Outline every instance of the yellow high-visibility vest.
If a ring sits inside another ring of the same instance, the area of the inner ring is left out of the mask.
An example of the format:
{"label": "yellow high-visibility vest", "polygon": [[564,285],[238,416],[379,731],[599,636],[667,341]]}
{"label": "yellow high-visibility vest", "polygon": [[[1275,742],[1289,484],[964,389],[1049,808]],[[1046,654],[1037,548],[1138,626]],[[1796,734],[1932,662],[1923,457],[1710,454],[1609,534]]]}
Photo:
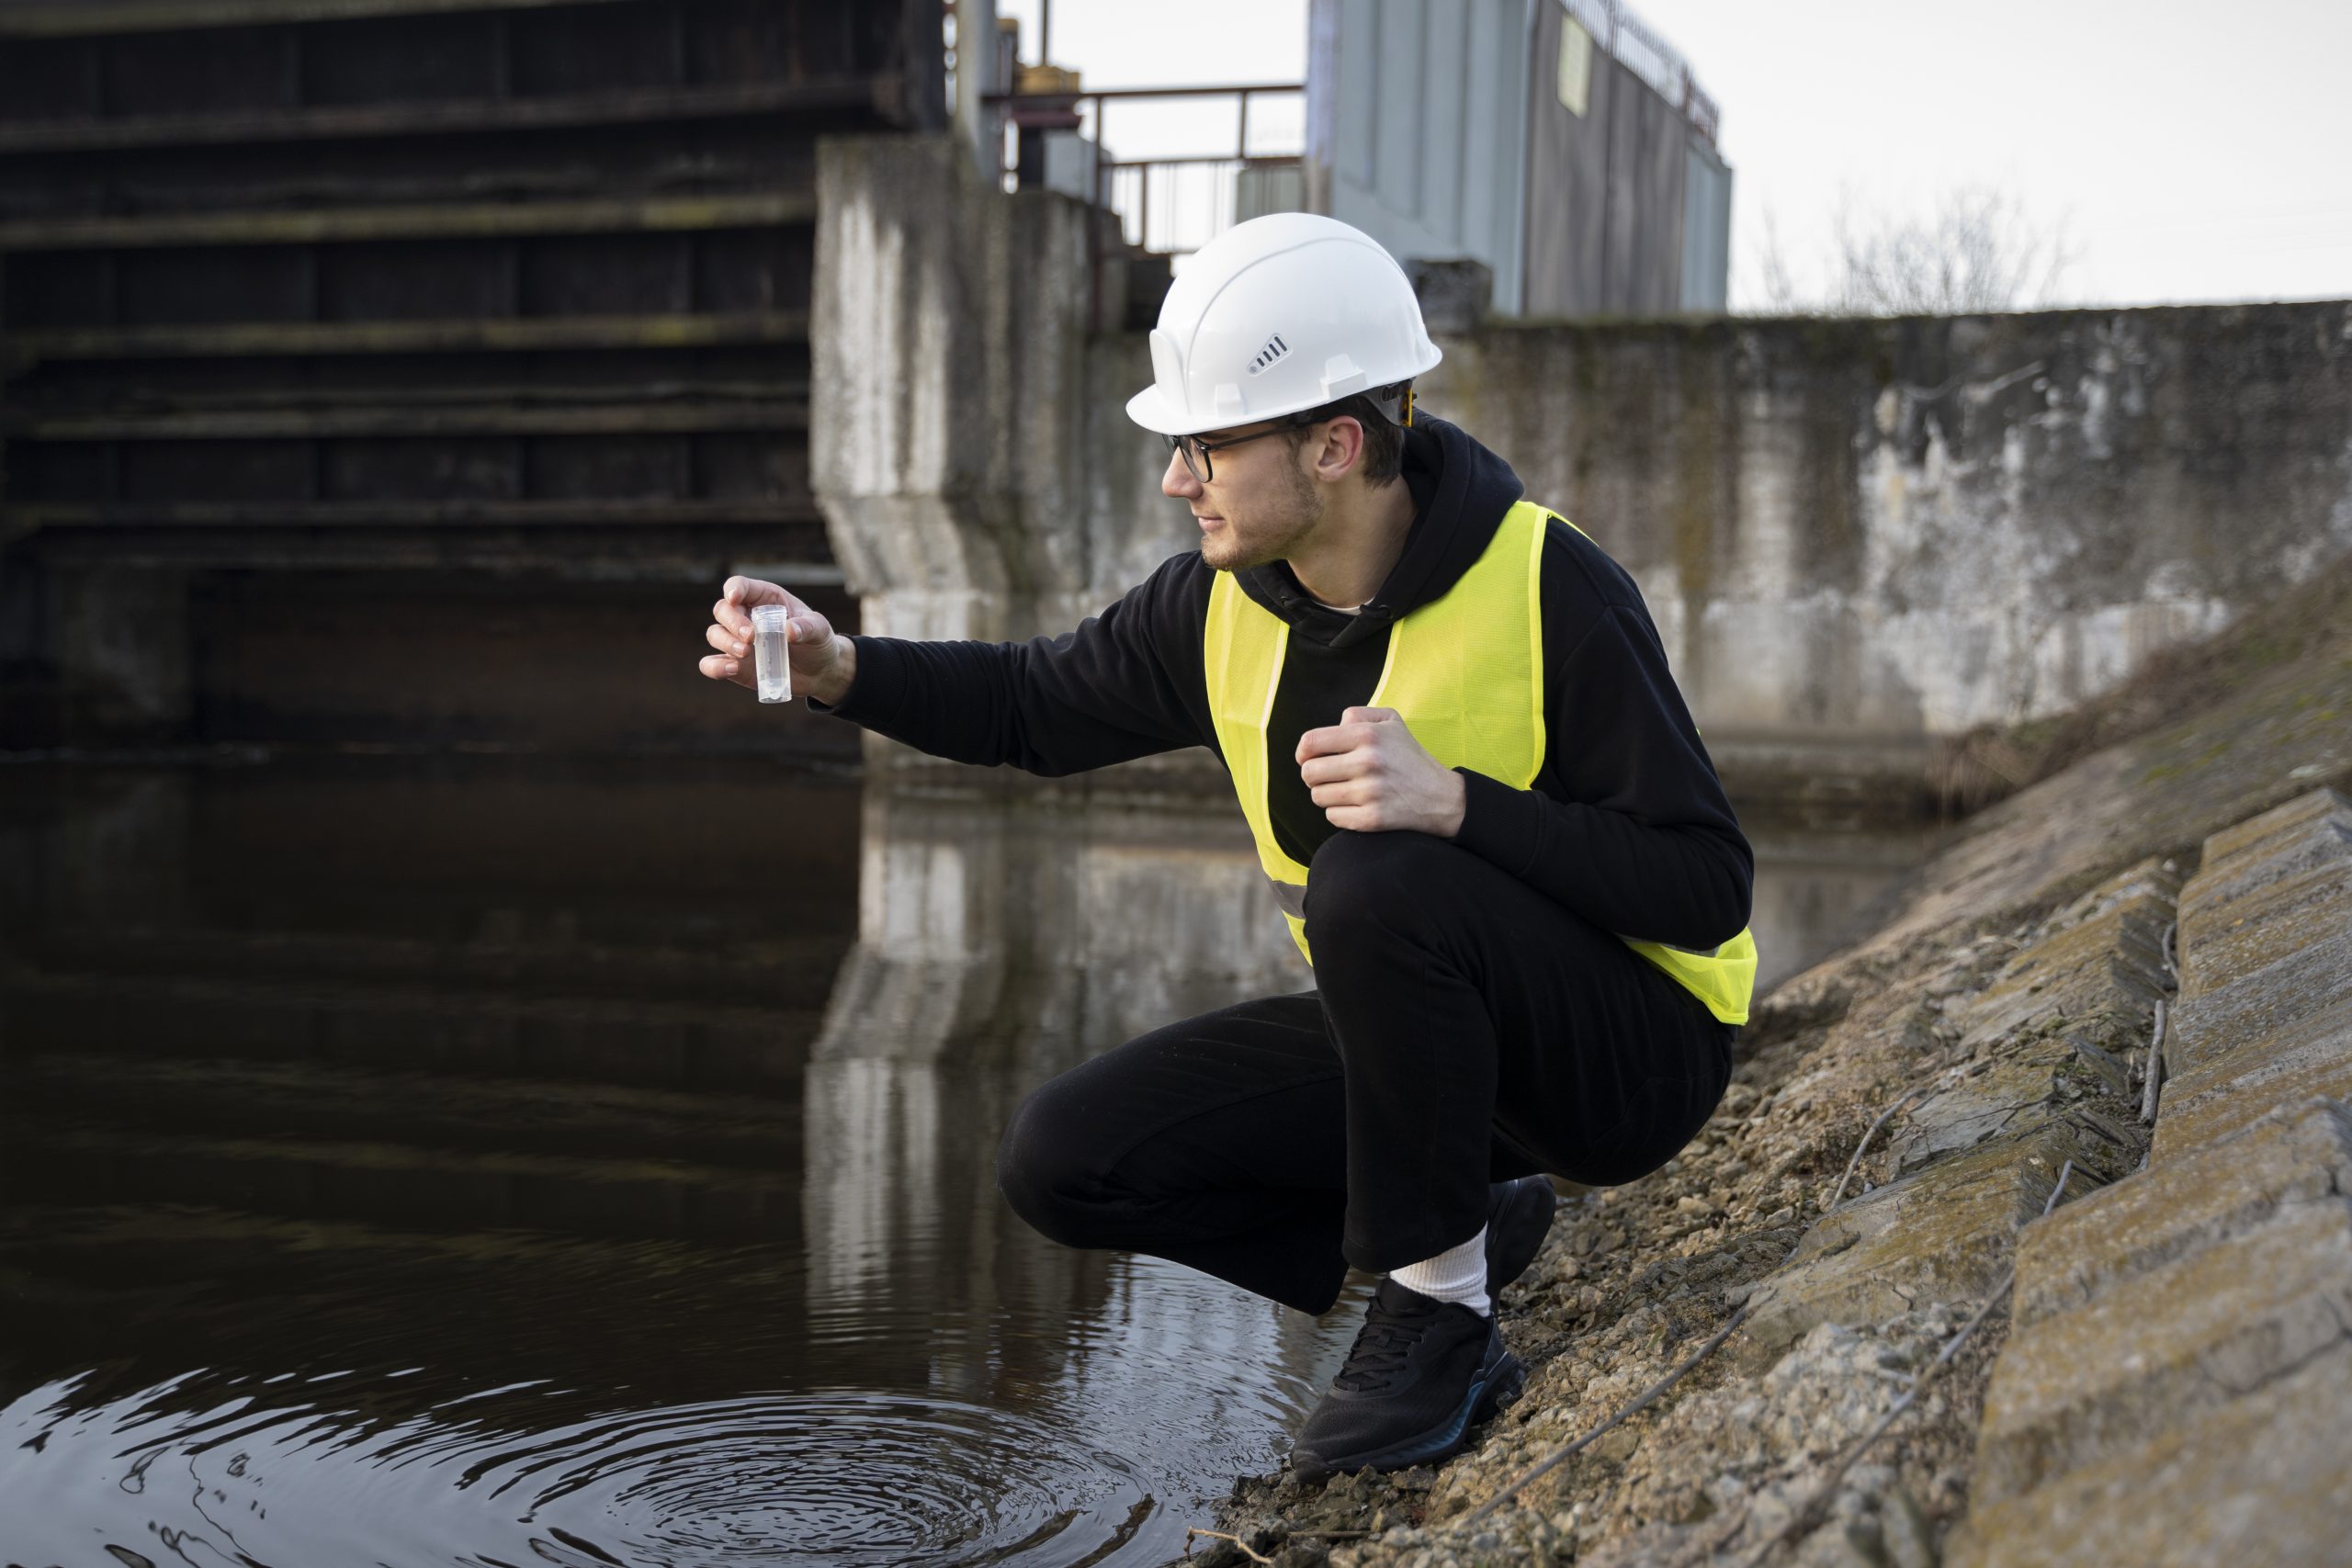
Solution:
{"label": "yellow high-visibility vest", "polygon": [[[1367,705],[1396,709],[1419,744],[1442,766],[1468,768],[1518,789],[1531,788],[1546,754],[1540,564],[1550,512],[1522,500],[1510,510],[1480,558],[1441,599],[1410,611],[1392,626],[1385,664]],[[1206,684],[1216,731],[1261,863],[1301,952],[1313,963],[1303,921],[1308,869],[1281,850],[1272,829],[1268,801],[1268,728],[1287,649],[1288,624],[1248,598],[1229,572],[1220,572],[1213,584],[1203,646]],[[1691,992],[1723,1022],[1746,1023],[1757,969],[1753,935],[1746,929],[1710,953],[1621,936],[1633,950]]]}

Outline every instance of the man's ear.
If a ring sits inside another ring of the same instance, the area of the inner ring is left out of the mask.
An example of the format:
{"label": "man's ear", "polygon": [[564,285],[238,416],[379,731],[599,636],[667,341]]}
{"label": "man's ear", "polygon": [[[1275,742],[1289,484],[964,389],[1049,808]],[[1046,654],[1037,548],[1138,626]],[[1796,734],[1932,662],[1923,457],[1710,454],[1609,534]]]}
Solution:
{"label": "man's ear", "polygon": [[1317,453],[1316,465],[1317,477],[1329,480],[1336,480],[1353,471],[1363,459],[1364,449],[1364,434],[1361,422],[1352,415],[1341,415],[1329,422]]}

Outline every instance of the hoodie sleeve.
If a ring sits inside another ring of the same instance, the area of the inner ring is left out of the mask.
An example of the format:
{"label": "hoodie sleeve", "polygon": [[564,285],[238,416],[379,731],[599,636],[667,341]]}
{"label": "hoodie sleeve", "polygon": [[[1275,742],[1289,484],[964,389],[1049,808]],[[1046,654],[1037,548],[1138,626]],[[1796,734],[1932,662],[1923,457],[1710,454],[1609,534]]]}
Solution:
{"label": "hoodie sleeve", "polygon": [[[1198,649],[1206,600],[1205,579],[1190,569],[1196,557],[1178,556],[1073,632],[1023,642],[917,641],[861,636],[854,637],[858,659],[855,681],[842,702],[825,711],[935,756],[982,766],[1011,764],[1035,773],[1056,777],[1204,742],[1208,730]],[[1162,654],[1172,648],[1190,654],[1172,665]]]}
{"label": "hoodie sleeve", "polygon": [[[1753,857],[1668,669],[1662,645],[1645,610],[1621,603],[1602,605],[1571,649],[1547,660],[1548,757],[1539,790],[1520,790],[1465,769],[1465,811],[1457,840],[1600,927],[1623,936],[1706,951],[1736,936],[1750,919]],[[1554,597],[1546,582],[1547,621]]]}

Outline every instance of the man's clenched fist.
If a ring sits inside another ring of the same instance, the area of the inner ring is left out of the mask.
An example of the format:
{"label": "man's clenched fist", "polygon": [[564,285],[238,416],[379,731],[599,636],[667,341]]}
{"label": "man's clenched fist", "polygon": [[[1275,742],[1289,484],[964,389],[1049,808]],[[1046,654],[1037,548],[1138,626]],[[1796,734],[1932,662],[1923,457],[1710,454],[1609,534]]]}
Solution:
{"label": "man's clenched fist", "polygon": [[1306,731],[1296,747],[1296,760],[1313,799],[1335,827],[1356,831],[1415,830],[1451,840],[1458,831],[1464,817],[1465,795],[1463,778],[1430,756],[1393,709],[1352,706],[1344,710],[1340,724]]}

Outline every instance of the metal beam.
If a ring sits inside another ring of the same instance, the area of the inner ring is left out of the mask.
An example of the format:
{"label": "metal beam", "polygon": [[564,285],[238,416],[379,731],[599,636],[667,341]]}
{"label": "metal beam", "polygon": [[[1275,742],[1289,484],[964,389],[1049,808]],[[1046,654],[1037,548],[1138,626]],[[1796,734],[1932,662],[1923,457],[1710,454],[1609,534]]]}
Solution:
{"label": "metal beam", "polygon": [[0,38],[38,38],[181,31],[236,27],[339,21],[385,17],[546,8],[621,3],[625,0],[52,0],[47,2],[0,6]]}
{"label": "metal beam", "polygon": [[0,224],[0,253],[352,243],[436,238],[490,239],[553,234],[706,231],[812,223],[817,213],[814,193],[766,192],[740,195],[635,199],[401,206],[278,211],[175,214],[138,218],[52,220]]}
{"label": "metal beam", "polygon": [[46,442],[187,440],[240,440],[511,435],[641,434],[806,429],[808,414],[806,400],[722,402],[684,406],[524,407],[404,407],[193,412],[148,415],[14,416],[0,425],[12,438]]}
{"label": "metal beam", "polygon": [[766,498],[751,500],[513,501],[376,502],[298,503],[110,503],[91,505],[30,504],[10,508],[6,521],[9,534],[19,536],[36,532],[138,527],[185,530],[240,528],[302,528],[347,529],[457,526],[543,527],[562,526],[666,528],[684,525],[771,526],[822,523],[821,513],[812,500]]}
{"label": "metal beam", "polygon": [[0,351],[25,362],[153,358],[213,358],[616,349],[680,349],[788,344],[807,341],[807,310],[724,314],[577,317],[98,328],[25,332],[0,338]]}
{"label": "metal beam", "polygon": [[204,144],[218,145],[542,130],[865,108],[888,121],[902,118],[903,91],[899,76],[893,74],[797,83],[763,83],[482,101],[370,105],[258,114],[155,116],[0,123],[0,156]]}
{"label": "metal beam", "polygon": [[18,547],[53,566],[274,571],[368,570],[523,572],[560,581],[716,583],[751,558],[763,561],[763,573],[790,582],[830,585],[842,581],[823,527],[812,523],[753,527],[679,525],[628,531],[577,528],[457,527],[345,529],[300,532],[231,528],[175,530],[149,528],[44,530]]}

